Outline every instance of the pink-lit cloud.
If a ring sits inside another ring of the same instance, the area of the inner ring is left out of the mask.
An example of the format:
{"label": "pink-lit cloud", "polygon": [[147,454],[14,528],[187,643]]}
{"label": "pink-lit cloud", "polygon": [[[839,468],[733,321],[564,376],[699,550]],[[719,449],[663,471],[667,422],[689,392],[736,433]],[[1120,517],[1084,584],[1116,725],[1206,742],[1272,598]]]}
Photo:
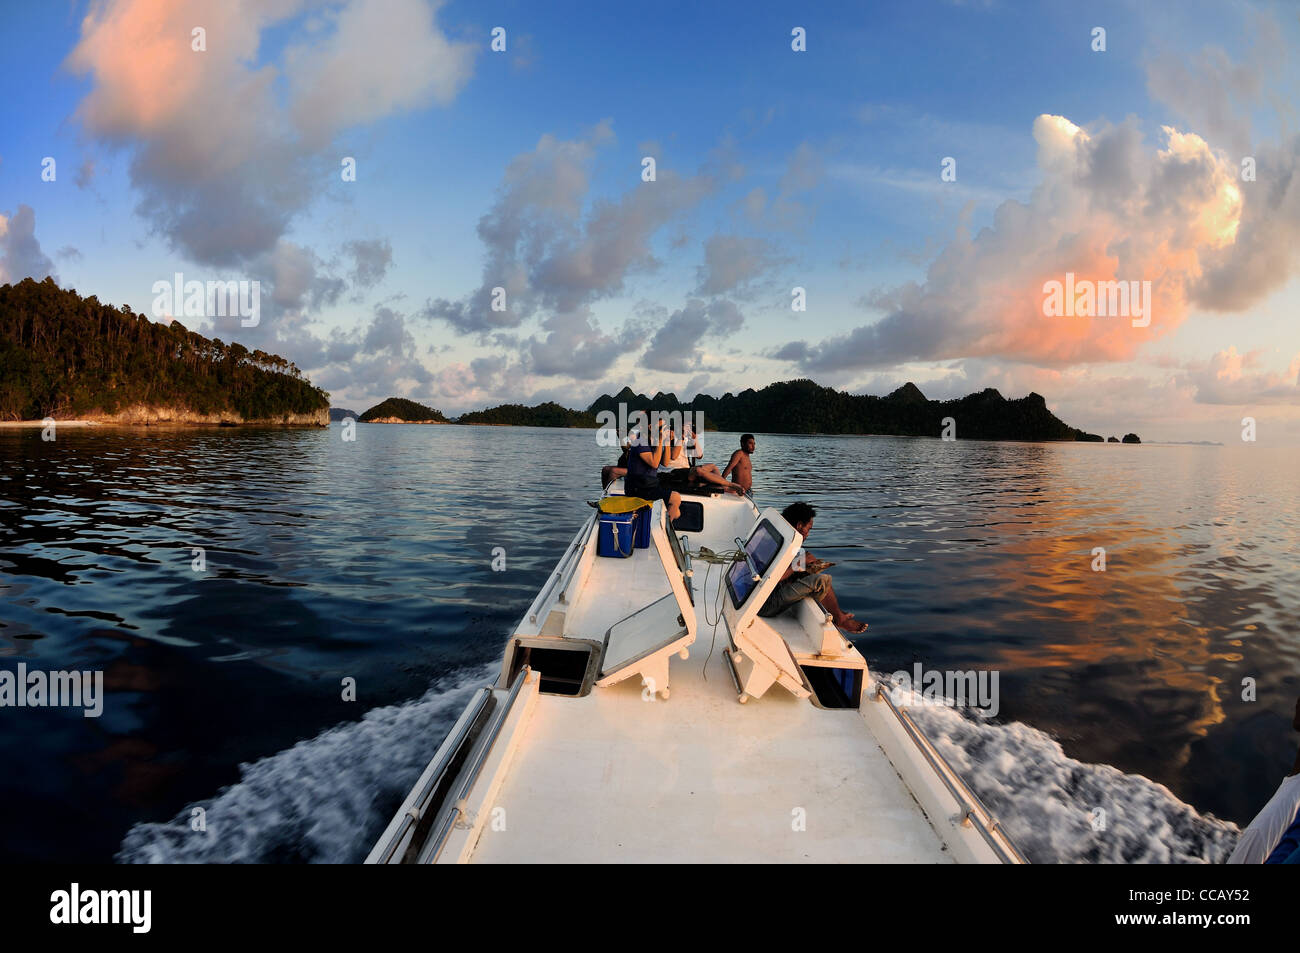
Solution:
{"label": "pink-lit cloud", "polygon": [[[1135,120],[1085,130],[1061,116],[1040,115],[1033,125],[1042,177],[1027,203],[1009,199],[997,208],[992,225],[973,237],[962,228],[929,267],[925,280],[875,293],[867,300],[884,318],[819,343],[795,342],[780,352],[810,372],[886,366],[905,361],[992,356],[1047,365],[1130,360],[1147,342],[1172,332],[1186,318],[1194,292],[1205,276],[1205,262],[1237,240],[1244,203],[1234,164],[1196,135],[1162,126],[1160,146],[1146,147]],[[1136,328],[1129,319],[1110,317],[1047,317],[1043,311],[1045,282],[1062,281],[1069,272],[1079,281],[1151,281],[1150,326]]]}
{"label": "pink-lit cloud", "polygon": [[[297,215],[317,198],[339,156],[321,151],[336,133],[348,127],[453,98],[473,72],[472,45],[449,40],[435,25],[438,4],[419,0],[357,0],[328,4],[316,0],[96,0],[82,21],[80,40],[65,62],[71,72],[88,75],[93,83],[75,115],[91,139],[128,151],[131,183],[140,192],[139,212],[181,253],[197,263],[221,266],[243,265],[271,252]],[[278,60],[263,58],[264,32],[308,17]],[[192,31],[202,28],[201,51]]]}
{"label": "pink-lit cloud", "polygon": [[1182,379],[1196,388],[1195,398],[1198,403],[1242,406],[1264,404],[1289,404],[1300,405],[1300,354],[1296,354],[1284,372],[1270,371],[1262,366],[1262,351],[1252,351],[1241,354],[1232,346],[1225,350],[1218,352],[1207,362],[1191,367]]}

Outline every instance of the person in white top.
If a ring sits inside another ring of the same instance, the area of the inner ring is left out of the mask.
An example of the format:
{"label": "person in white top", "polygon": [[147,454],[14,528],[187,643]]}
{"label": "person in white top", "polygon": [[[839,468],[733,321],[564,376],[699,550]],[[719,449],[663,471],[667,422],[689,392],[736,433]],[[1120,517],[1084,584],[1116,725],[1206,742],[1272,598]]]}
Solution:
{"label": "person in white top", "polygon": [[[1297,824],[1297,815],[1300,810],[1300,749],[1291,772],[1285,777],[1276,792],[1242,833],[1232,854],[1227,862],[1231,864],[1263,864],[1275,850],[1285,835],[1295,833],[1288,830]],[[1293,723],[1293,729],[1300,731],[1300,698],[1298,698]]]}
{"label": "person in white top", "polygon": [[677,439],[675,434],[669,434],[674,441],[668,449],[666,457],[658,470],[662,473],[682,469],[688,469],[690,465],[687,458],[685,445]]}
{"label": "person in white top", "polygon": [[672,443],[663,462],[659,468],[660,474],[674,474],[668,483],[678,489],[697,486],[701,483],[708,483],[723,487],[726,491],[738,494],[743,493],[743,488],[736,484],[723,478],[714,464],[691,465],[688,459],[686,450],[687,442],[670,430],[669,437]]}
{"label": "person in white top", "polygon": [[703,460],[703,454],[702,439],[689,422],[684,425],[684,435],[687,446],[689,458],[693,466],[699,463]]}

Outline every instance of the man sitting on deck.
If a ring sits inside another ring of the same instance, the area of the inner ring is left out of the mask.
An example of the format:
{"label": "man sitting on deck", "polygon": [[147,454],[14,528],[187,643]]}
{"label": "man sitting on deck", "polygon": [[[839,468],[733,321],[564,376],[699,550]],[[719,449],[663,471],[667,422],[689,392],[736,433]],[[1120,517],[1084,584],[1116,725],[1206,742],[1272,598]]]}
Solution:
{"label": "man sitting on deck", "polygon": [[[856,634],[863,632],[868,626],[854,618],[853,614],[843,611],[833,590],[831,576],[823,571],[831,564],[813,558],[811,554],[800,550],[785,571],[777,585],[758,613],[761,617],[771,617],[779,614],[805,597],[812,596],[822,608],[831,614],[833,625],[847,633]],[[816,510],[807,503],[797,502],[786,507],[782,513],[783,518],[797,530],[806,541],[812,530]]]}
{"label": "man sitting on deck", "polygon": [[750,458],[755,448],[755,440],[753,435],[746,433],[740,439],[740,449],[734,451],[726,467],[722,472],[721,476],[726,479],[729,475],[747,493],[752,492],[752,466]]}
{"label": "man sitting on deck", "polygon": [[601,488],[607,487],[612,482],[617,479],[626,477],[627,473],[629,449],[632,441],[630,437],[624,440],[619,457],[615,465],[602,467],[601,478]]}

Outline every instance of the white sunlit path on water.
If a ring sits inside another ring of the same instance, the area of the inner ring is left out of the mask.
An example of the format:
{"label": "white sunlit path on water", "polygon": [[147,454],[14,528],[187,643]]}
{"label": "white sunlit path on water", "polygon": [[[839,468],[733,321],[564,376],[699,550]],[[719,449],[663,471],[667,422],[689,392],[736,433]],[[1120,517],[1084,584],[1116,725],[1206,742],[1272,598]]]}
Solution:
{"label": "white sunlit path on water", "polygon": [[[282,861],[345,863],[362,861],[393,811],[430,759],[475,690],[493,679],[499,662],[461,672],[412,701],[370,710],[357,722],[340,725],[254,763],[241,766],[242,778],[206,801],[189,805],[169,822],[137,824],[126,833],[116,860],[127,863],[260,863]],[[193,831],[194,808],[203,808],[205,831]]]}

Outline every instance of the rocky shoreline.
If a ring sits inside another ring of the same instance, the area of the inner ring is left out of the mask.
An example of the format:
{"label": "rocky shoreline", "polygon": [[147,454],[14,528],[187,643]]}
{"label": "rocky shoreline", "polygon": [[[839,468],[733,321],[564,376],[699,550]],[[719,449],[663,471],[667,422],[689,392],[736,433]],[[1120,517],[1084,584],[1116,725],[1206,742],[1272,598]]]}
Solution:
{"label": "rocky shoreline", "polygon": [[[247,420],[240,415],[231,413],[200,414],[182,408],[135,405],[113,414],[92,413],[68,419],[52,418],[59,427],[186,425],[328,427],[329,415],[327,407],[314,412],[297,414],[287,413],[271,418],[258,418]],[[44,427],[46,420],[22,420],[18,421],[0,421],[0,428]]]}

